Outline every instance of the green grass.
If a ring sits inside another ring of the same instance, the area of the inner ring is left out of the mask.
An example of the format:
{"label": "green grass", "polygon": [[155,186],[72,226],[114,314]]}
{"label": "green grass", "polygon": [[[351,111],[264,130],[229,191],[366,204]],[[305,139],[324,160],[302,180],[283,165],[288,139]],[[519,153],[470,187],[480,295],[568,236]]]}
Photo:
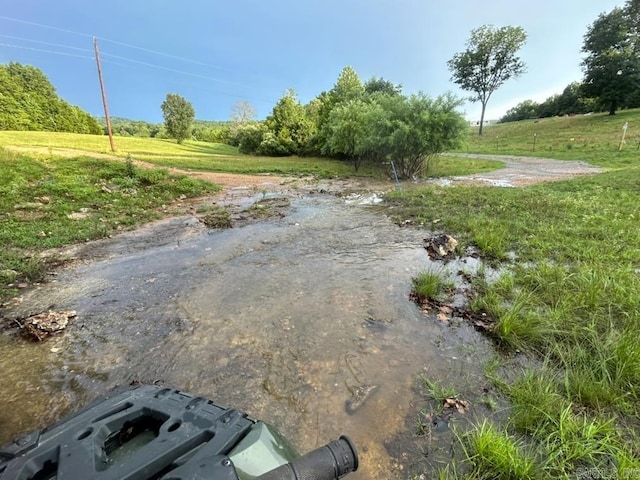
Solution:
{"label": "green grass", "polygon": [[[464,152],[495,154],[511,154],[575,160],[586,160],[598,166],[622,168],[636,164],[640,151],[640,109],[619,111],[614,117],[604,113],[585,116],[560,117],[530,120],[485,126],[483,136],[477,135],[477,128],[470,129],[466,145],[459,151]],[[622,151],[619,150],[625,122],[629,125]]]}
{"label": "green grass", "polygon": [[171,175],[165,170],[137,169],[127,162],[117,162],[81,157],[72,159],[56,157],[38,159],[0,149],[0,243],[3,247],[0,251],[0,298],[16,292],[12,285],[22,282],[36,282],[42,280],[51,261],[39,256],[46,249],[106,237],[117,231],[130,228],[161,216],[156,209],[162,205],[169,204],[180,196],[192,197],[220,189],[209,183],[180,176]]}
{"label": "green grass", "polygon": [[[640,112],[630,110],[612,119],[605,115],[542,121],[534,125],[550,147],[544,155],[585,160],[610,168],[603,174],[517,189],[460,186],[448,188],[433,186],[416,188],[388,194],[392,215],[399,221],[413,219],[415,223],[454,235],[465,246],[474,246],[488,262],[503,272],[499,278],[476,277],[471,309],[485,313],[496,322],[490,335],[509,350],[523,352],[542,364],[544,368],[522,368],[520,377],[492,375],[503,395],[511,401],[510,422],[489,428],[483,423],[466,440],[468,459],[466,470],[459,464],[457,478],[527,478],[528,459],[533,458],[541,478],[575,478],[580,469],[593,468],[622,476],[640,467],[640,272],[640,166],[633,136],[628,136],[625,151],[618,153],[609,132],[616,122],[630,121],[630,134]],[[518,150],[516,132],[534,126],[531,122],[487,128],[485,138],[471,141],[469,149],[491,153],[527,153],[525,149]],[[511,136],[511,144],[497,151],[490,141],[491,131]],[[569,136],[587,143],[556,154]],[[574,127],[561,129],[561,121]]]}
{"label": "green grass", "polygon": [[494,160],[476,159],[457,157],[454,155],[443,155],[439,157],[431,160],[428,173],[428,177],[447,177],[483,173],[500,169],[504,166],[502,162]]}
{"label": "green grass", "polygon": [[[130,156],[134,159],[146,161],[162,167],[173,167],[192,170],[253,174],[266,173],[285,175],[313,175],[324,178],[354,175],[353,166],[346,162],[328,159],[291,157],[261,157],[239,154],[236,148],[228,145],[193,141],[185,141],[181,146],[173,140],[152,138],[114,137],[117,151],[114,155],[110,149],[109,142],[106,136],[65,133],[39,132],[25,132],[1,131],[0,136],[0,146],[36,147],[68,149],[77,150],[79,155],[85,155],[89,152],[119,156],[123,158]],[[371,170],[362,170],[361,174],[366,176],[372,174]]]}
{"label": "green grass", "polygon": [[442,274],[431,272],[423,272],[413,279],[413,292],[420,298],[427,300],[442,300],[446,293],[450,291],[452,287],[452,283],[442,278]]}

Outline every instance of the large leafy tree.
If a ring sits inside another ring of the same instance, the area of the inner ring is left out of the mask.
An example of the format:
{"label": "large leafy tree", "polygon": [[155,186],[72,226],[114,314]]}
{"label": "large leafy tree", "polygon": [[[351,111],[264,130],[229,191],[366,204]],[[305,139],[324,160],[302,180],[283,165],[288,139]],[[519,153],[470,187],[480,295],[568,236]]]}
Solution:
{"label": "large leafy tree", "polygon": [[192,125],[195,117],[195,111],[191,103],[179,95],[169,93],[161,106],[166,129],[169,136],[176,139],[179,144],[191,136]]}
{"label": "large leafy tree", "polygon": [[409,97],[399,96],[387,97],[381,100],[387,116],[378,133],[379,138],[383,139],[385,152],[389,160],[394,160],[396,169],[401,177],[408,178],[419,176],[427,172],[432,159],[445,152],[460,146],[468,125],[466,121],[458,111],[461,101],[449,94],[433,99],[421,93]]}
{"label": "large leafy tree", "polygon": [[517,54],[526,41],[527,36],[525,31],[520,27],[509,26],[498,28],[486,25],[472,31],[466,46],[466,50],[455,54],[447,64],[452,74],[452,80],[463,89],[472,93],[471,100],[481,102],[482,109],[479,133],[482,136],[485,112],[487,104],[493,93],[508,80],[520,76],[525,70],[525,65]]}
{"label": "large leafy tree", "polygon": [[271,135],[265,138],[266,141],[262,148],[264,154],[271,154],[288,155],[302,152],[309,141],[314,132],[314,124],[307,118],[305,108],[298,100],[296,92],[292,89],[288,89],[283,96],[278,101],[274,107],[271,114],[267,117],[265,124]]}
{"label": "large leafy tree", "polygon": [[637,1],[631,1],[623,8],[614,8],[611,12],[601,14],[588,29],[585,36],[582,50],[586,55],[582,63],[584,72],[584,88],[588,95],[598,98],[602,104],[607,106],[610,115],[614,115],[619,107],[625,105],[625,100],[639,88],[640,63],[638,57],[640,46],[638,35],[639,26],[638,21],[639,17]]}
{"label": "large leafy tree", "polygon": [[378,135],[381,123],[385,121],[385,113],[382,107],[376,102],[366,102],[360,99],[352,99],[335,107],[331,112],[329,118],[326,141],[323,147],[323,153],[336,157],[343,157],[353,162],[357,172],[364,159],[376,160],[379,156],[380,140]]}
{"label": "large leafy tree", "polygon": [[69,104],[58,96],[52,84],[42,71],[34,67],[12,62],[6,65],[0,65],[0,130],[33,130],[98,134],[102,134],[102,129],[95,119],[79,108]]}

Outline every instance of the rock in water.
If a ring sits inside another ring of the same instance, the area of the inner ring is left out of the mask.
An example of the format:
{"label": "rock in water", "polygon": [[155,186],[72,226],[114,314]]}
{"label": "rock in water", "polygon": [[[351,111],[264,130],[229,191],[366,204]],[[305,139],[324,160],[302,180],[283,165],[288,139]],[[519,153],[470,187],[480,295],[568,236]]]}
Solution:
{"label": "rock in water", "polygon": [[424,247],[427,251],[431,259],[437,260],[441,260],[453,257],[455,254],[455,250],[458,244],[457,240],[451,236],[446,234],[439,235],[424,239]]}
{"label": "rock in water", "polygon": [[346,403],[346,410],[349,415],[354,414],[365,402],[373,393],[377,389],[377,385],[365,385],[367,384],[353,388],[352,396]]}
{"label": "rock in water", "polygon": [[23,330],[28,337],[34,340],[41,341],[49,337],[63,333],[67,327],[70,319],[76,317],[76,310],[56,312],[50,310],[46,312],[42,312],[30,316],[25,319],[23,325]]}

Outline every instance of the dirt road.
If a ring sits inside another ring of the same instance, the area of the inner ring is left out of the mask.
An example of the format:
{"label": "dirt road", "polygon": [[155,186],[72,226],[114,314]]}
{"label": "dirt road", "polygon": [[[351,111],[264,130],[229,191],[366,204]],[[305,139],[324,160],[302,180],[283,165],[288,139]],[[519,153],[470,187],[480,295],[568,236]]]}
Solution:
{"label": "dirt road", "polygon": [[432,182],[444,185],[467,185],[513,187],[521,187],[544,182],[565,180],[579,176],[603,172],[601,168],[592,166],[582,161],[573,161],[555,160],[546,158],[505,155],[455,154],[459,157],[495,160],[503,162],[504,168],[490,172],[435,180]]}

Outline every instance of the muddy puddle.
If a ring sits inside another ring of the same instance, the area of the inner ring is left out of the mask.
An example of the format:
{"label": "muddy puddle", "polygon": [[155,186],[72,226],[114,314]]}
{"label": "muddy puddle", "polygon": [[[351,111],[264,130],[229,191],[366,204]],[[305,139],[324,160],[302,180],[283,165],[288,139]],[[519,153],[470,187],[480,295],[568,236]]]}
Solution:
{"label": "muddy puddle", "polygon": [[444,385],[454,385],[460,395],[471,401],[471,407],[456,420],[462,424],[490,414],[479,400],[486,385],[482,370],[485,360],[494,355],[490,343],[465,323],[447,323],[425,315],[409,298],[412,277],[425,269],[464,268],[461,264],[444,267],[431,263],[422,245],[425,231],[395,226],[373,202],[320,194],[291,196],[285,215],[226,230],[208,230],[192,217],[172,218],[100,244],[88,245],[101,259],[61,271],[53,282],[26,294],[21,304],[3,313],[11,319],[51,307],[78,312],[66,335],[41,343],[28,343],[0,334],[0,444],[6,443],[18,433],[47,424],[112,389],[135,381],[156,382],[208,397],[222,405],[234,407],[277,426],[303,453],[345,433],[351,437],[359,448],[362,468],[349,479],[403,479],[449,461],[452,441],[441,421],[427,437],[415,427],[419,413],[432,408],[420,386],[421,375]]}

